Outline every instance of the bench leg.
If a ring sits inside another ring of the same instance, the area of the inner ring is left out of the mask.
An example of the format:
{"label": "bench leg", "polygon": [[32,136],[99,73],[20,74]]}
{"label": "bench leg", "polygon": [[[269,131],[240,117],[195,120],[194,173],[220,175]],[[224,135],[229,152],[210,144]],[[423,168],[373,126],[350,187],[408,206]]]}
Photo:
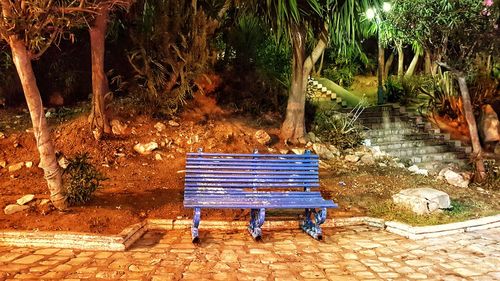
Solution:
{"label": "bench leg", "polygon": [[199,236],[198,229],[200,221],[201,211],[201,209],[199,208],[194,208],[194,214],[192,228],[191,230],[192,234],[192,242],[195,243],[199,242]]}
{"label": "bench leg", "polygon": [[262,236],[262,232],[261,228],[264,222],[265,218],[265,210],[266,209],[263,208],[259,209],[251,209],[251,217],[250,224],[248,228],[249,231],[252,236],[255,240],[259,240]]}
{"label": "bench leg", "polygon": [[[317,211],[314,209],[305,209],[305,219],[301,224],[301,228],[307,233],[314,238],[318,240],[322,240],[322,231],[320,225],[324,223],[326,220],[327,213],[327,209],[325,208],[321,208],[321,209]],[[311,216],[314,216],[314,222],[311,217]]]}

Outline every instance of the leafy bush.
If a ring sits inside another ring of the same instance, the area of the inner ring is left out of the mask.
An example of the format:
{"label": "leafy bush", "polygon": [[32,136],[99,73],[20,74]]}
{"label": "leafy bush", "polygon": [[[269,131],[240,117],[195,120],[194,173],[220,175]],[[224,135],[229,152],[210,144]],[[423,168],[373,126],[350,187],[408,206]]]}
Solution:
{"label": "leafy bush", "polygon": [[346,64],[348,65],[330,67],[323,70],[323,76],[332,81],[338,84],[343,87],[347,88],[351,86],[354,80],[354,76],[357,74],[359,69],[358,66],[351,64]]}
{"label": "leafy bush", "polygon": [[84,154],[79,154],[73,159],[69,159],[69,163],[63,174],[65,178],[65,182],[67,185],[67,196],[68,204],[72,205],[81,204],[89,201],[92,195],[97,189],[101,187],[101,181],[108,179],[90,163],[88,153],[82,153]]}
{"label": "leafy bush", "polygon": [[342,149],[353,148],[361,144],[364,139],[362,135],[363,127],[356,122],[356,118],[350,115],[351,114],[340,113],[333,110],[327,110],[323,111],[318,111],[315,116],[313,124],[313,132],[322,139],[329,142],[333,145]]}
{"label": "leafy bush", "polygon": [[407,77],[404,77],[400,79],[392,77],[390,77],[386,80],[385,85],[387,98],[389,102],[398,102],[403,105],[407,105],[417,98],[418,95],[425,92],[422,89],[428,88],[433,82],[432,77],[426,76],[411,76]]}

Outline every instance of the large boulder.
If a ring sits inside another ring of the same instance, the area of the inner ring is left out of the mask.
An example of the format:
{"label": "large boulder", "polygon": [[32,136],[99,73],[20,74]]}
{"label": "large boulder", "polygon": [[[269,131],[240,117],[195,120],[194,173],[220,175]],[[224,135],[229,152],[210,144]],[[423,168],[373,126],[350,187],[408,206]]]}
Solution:
{"label": "large boulder", "polygon": [[444,192],[429,187],[420,188],[406,189],[400,191],[399,193],[392,196],[394,203],[398,205],[406,207],[410,209],[415,213],[420,215],[425,214],[431,213],[439,209],[445,209],[450,208],[451,205],[449,196]]}
{"label": "large boulder", "polygon": [[499,120],[497,115],[493,108],[488,103],[482,107],[481,113],[481,117],[479,123],[479,130],[480,136],[483,142],[486,143],[492,142],[496,142],[500,140],[499,130],[500,126]]}

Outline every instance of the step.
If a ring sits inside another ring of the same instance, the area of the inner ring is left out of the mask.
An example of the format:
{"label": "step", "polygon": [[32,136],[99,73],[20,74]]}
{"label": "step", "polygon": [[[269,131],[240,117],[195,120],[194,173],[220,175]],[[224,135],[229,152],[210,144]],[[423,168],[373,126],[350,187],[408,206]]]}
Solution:
{"label": "step", "polygon": [[367,138],[376,137],[387,136],[396,135],[400,135],[417,134],[421,132],[414,128],[389,128],[387,129],[383,129],[369,130],[364,132],[364,133]]}
{"label": "step", "polygon": [[406,158],[416,156],[420,156],[430,154],[441,154],[450,152],[455,153],[452,151],[450,151],[450,148],[444,145],[440,146],[427,146],[419,148],[409,148],[393,150],[384,150],[387,154],[401,158]]}
{"label": "step", "polygon": [[392,142],[382,143],[372,144],[372,146],[377,146],[379,147],[381,151],[388,150],[411,148],[427,146],[444,145],[448,145],[444,142],[439,140],[430,139],[432,140],[409,140],[398,142]]}
{"label": "step", "polygon": [[397,135],[391,135],[372,137],[368,138],[373,146],[383,143],[394,142],[403,142],[409,140],[449,140],[450,137],[449,134],[445,134],[441,133],[437,134],[421,133],[417,134]]}
{"label": "step", "polygon": [[432,162],[437,161],[444,162],[462,159],[466,158],[466,156],[451,152],[446,152],[448,153],[430,154],[425,154],[421,155],[401,158],[402,159],[406,158],[407,159],[413,163]]}

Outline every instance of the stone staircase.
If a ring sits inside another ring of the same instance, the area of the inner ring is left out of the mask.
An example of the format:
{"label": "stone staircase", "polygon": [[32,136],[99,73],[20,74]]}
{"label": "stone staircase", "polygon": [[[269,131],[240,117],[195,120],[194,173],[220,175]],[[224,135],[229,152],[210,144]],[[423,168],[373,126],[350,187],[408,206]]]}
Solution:
{"label": "stone staircase", "polygon": [[[373,147],[378,147],[382,153],[384,152],[391,156],[396,157],[411,164],[416,164],[420,167],[436,166],[436,164],[447,164],[454,163],[460,166],[465,166],[468,162],[468,155],[471,151],[470,147],[462,146],[460,141],[450,140],[449,134],[441,133],[439,129],[434,128],[431,123],[426,121],[420,116],[411,112],[406,112],[405,108],[398,105],[385,105],[366,108],[358,119],[366,129],[365,135],[367,144]],[[344,109],[342,111],[346,112],[348,110]]]}
{"label": "stone staircase", "polygon": [[335,93],[325,87],[318,81],[311,77],[309,77],[307,86],[306,97],[307,98],[313,101],[331,101],[338,104],[341,107],[346,107],[347,103],[339,96]]}

